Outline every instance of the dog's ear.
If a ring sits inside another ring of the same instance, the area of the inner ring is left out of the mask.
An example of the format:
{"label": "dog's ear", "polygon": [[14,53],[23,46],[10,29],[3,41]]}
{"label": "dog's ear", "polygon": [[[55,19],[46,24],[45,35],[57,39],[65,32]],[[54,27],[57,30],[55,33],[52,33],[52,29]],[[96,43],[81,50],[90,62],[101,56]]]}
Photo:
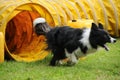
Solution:
{"label": "dog's ear", "polygon": [[100,23],[99,22],[98,26],[100,29],[104,29],[102,24]]}
{"label": "dog's ear", "polygon": [[98,28],[96,24],[94,23],[92,23],[91,29],[93,30],[97,30]]}

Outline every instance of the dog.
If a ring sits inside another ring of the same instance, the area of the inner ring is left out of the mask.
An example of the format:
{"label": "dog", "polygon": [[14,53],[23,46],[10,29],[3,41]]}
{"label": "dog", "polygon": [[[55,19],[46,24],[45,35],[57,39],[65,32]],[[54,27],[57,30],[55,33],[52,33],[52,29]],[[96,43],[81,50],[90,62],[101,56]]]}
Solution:
{"label": "dog", "polygon": [[[95,23],[92,23],[91,28],[82,28],[84,29],[76,28],[72,28],[69,26],[65,26],[52,28],[48,28],[51,29],[47,32],[45,34],[47,41],[46,40],[47,46],[48,44],[47,50],[51,50],[51,51],[53,54],[53,56],[50,62],[51,67],[52,66],[56,66],[57,62],[61,63],[62,65],[61,60],[67,58],[69,59],[67,63],[71,65],[75,65],[78,61],[79,57],[82,57],[88,55],[88,54],[96,52],[99,47],[101,47],[105,49],[107,52],[109,49],[106,45],[106,43],[115,43],[116,41],[116,39],[112,37],[108,34],[108,32],[103,29],[103,26],[100,22],[97,26]],[[42,30],[38,30],[38,32],[40,31]]]}

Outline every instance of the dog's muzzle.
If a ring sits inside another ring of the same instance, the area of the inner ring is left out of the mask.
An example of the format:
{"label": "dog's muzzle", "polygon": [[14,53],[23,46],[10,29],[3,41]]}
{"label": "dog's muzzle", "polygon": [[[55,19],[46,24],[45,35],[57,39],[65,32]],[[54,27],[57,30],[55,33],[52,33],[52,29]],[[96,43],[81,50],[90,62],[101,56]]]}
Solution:
{"label": "dog's muzzle", "polygon": [[[110,37],[110,41],[108,42],[112,43],[115,43],[117,40],[114,38]],[[103,46],[107,52],[108,50],[109,52],[109,49],[105,43]]]}
{"label": "dog's muzzle", "polygon": [[117,40],[114,38],[110,37],[110,43],[115,43]]}

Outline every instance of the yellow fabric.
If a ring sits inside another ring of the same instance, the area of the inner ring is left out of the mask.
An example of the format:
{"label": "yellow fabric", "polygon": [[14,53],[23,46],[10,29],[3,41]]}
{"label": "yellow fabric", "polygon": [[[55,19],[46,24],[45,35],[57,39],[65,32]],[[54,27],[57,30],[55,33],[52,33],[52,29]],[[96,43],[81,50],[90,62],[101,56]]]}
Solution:
{"label": "yellow fabric", "polygon": [[[120,0],[17,0],[15,3],[15,0],[0,0],[0,30],[3,34],[4,37],[6,33],[7,24],[18,14],[24,11],[35,12],[39,14],[40,16],[45,18],[49,25],[53,27],[57,26],[68,25],[74,28],[80,28],[90,26],[91,21],[92,22],[99,23],[99,22],[103,24],[105,29],[112,35],[115,36],[120,36],[120,4]],[[38,47],[35,49],[40,48],[40,50],[30,50],[33,52],[27,52],[29,53],[24,52],[24,51],[28,51],[26,50],[31,48],[29,48],[33,43],[37,43],[36,41],[34,40],[38,39],[39,39],[39,37],[35,37],[35,34],[33,40],[34,41],[36,42],[30,42],[30,46],[28,46],[23,50],[23,48],[20,48],[20,54],[16,54],[18,53],[17,49],[15,53],[11,53],[9,50],[8,46],[6,44],[6,40],[5,43],[5,47],[7,52],[14,58],[18,61],[31,61],[40,60],[44,58],[50,52],[46,52],[44,49],[46,45],[47,46],[44,42],[43,44],[39,43],[37,44],[41,47]],[[70,21],[74,19],[78,21],[76,22],[72,22]],[[23,55],[21,51],[23,51],[23,53],[27,53],[24,55]],[[36,54],[34,54],[32,53],[36,52]],[[24,56],[27,56],[26,59]],[[30,56],[32,55],[32,59]],[[39,56],[39,57],[37,56],[38,54]],[[36,44],[36,46],[38,45]],[[41,49],[42,47],[42,51]],[[43,52],[43,56],[42,54]]]}
{"label": "yellow fabric", "polygon": [[0,63],[4,62],[4,37],[2,32],[0,32]]}
{"label": "yellow fabric", "polygon": [[[45,9],[47,9],[51,15],[54,21],[55,25],[53,26],[57,25],[60,25],[60,15],[59,17],[58,13],[54,7],[54,6],[49,3],[45,0],[39,0],[39,4],[40,4],[44,5]],[[47,18],[47,16],[44,17]],[[51,19],[50,17],[49,20]],[[46,14],[45,12],[44,14]],[[33,1],[34,1],[35,0],[33,0]]]}
{"label": "yellow fabric", "polygon": [[[115,22],[115,18],[113,8],[110,2],[111,1],[104,0],[103,3],[105,5],[107,6],[105,6],[108,19],[109,24],[108,25],[108,29],[111,33],[112,35],[115,34],[115,27],[116,27],[115,24],[116,26]],[[115,26],[111,26],[112,25],[113,25]],[[112,30],[113,30],[113,31],[112,32]]]}
{"label": "yellow fabric", "polygon": [[[33,12],[24,11],[20,13],[15,16],[12,20],[8,22],[6,29],[6,35],[5,33],[6,41],[6,45],[9,51],[8,53],[16,60],[19,61],[25,61],[29,62],[31,61],[40,60],[47,56],[49,52],[48,52],[44,50],[47,46],[45,42],[45,40],[46,40],[44,36],[41,35],[41,36],[34,35],[36,34],[31,30],[33,29],[32,26],[32,21],[36,18],[41,16],[38,13],[34,12]],[[25,20],[23,23],[22,20]]]}
{"label": "yellow fabric", "polygon": [[[59,6],[64,10],[65,14],[63,13],[65,17],[63,18],[65,18],[65,22],[66,22],[66,17],[68,21],[69,20],[72,20],[73,18],[72,13],[66,5],[61,2],[61,3],[58,1],[60,0],[52,0],[54,1],[58,4],[55,5],[60,4],[58,6]],[[65,23],[65,24],[66,24],[67,23]]]}
{"label": "yellow fabric", "polygon": [[80,15],[79,11],[73,2],[64,0],[61,0],[62,3],[66,5],[71,12],[73,17],[73,19],[80,19]]}
{"label": "yellow fabric", "polygon": [[[15,6],[15,4],[14,4],[10,4],[14,2],[12,1],[9,2],[9,1],[6,2],[5,0],[3,3],[7,4],[3,6],[5,7],[1,6],[3,7],[0,6],[1,9],[0,14],[1,12],[0,17],[0,25],[1,23],[0,32],[1,30],[4,34],[3,35],[7,34],[6,33],[6,29],[9,21],[14,17],[21,12],[26,11],[24,10],[29,11],[34,11],[39,13],[42,17],[46,17],[47,22],[52,26],[58,25],[57,20],[55,24],[54,22],[49,12],[41,6],[37,4],[31,5],[32,4],[27,4],[27,3],[26,1],[26,5],[23,1],[21,5],[21,2],[21,1],[17,3],[16,4],[20,3],[20,4]],[[47,46],[45,42],[45,38],[43,37],[37,37],[36,35],[32,35],[32,39],[29,45],[22,45],[22,47],[17,47],[19,48],[14,51],[16,52],[11,52],[10,48],[12,48],[11,46],[9,49],[9,45],[13,43],[12,42],[8,44],[5,44],[6,49],[10,56],[14,59],[18,61],[24,61],[29,62],[33,61],[40,60],[44,59],[50,52],[48,52],[44,50],[46,47]],[[22,21],[22,17],[21,20],[21,24],[23,24]],[[55,18],[57,16],[54,16],[54,20]],[[43,13],[46,12],[46,14]],[[28,23],[30,23],[29,20]],[[17,29],[17,24],[16,27]],[[30,37],[29,40],[30,42]],[[6,40],[5,42],[7,43]],[[29,35],[31,35],[30,33]]]}
{"label": "yellow fabric", "polygon": [[53,1],[50,1],[48,0],[49,4],[54,5],[53,7],[55,8],[55,11],[56,9],[60,18],[60,22],[61,24],[59,25],[65,25],[67,22],[67,17],[64,10],[63,10],[61,6],[57,4]]}

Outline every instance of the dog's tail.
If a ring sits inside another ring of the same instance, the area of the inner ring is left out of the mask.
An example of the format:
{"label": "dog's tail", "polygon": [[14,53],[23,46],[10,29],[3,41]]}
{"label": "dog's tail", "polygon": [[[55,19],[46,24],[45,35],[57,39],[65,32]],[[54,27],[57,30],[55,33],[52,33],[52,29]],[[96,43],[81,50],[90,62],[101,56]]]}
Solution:
{"label": "dog's tail", "polygon": [[33,22],[33,28],[34,32],[38,35],[47,35],[45,34],[51,30],[51,27],[49,26],[44,18],[36,18]]}

